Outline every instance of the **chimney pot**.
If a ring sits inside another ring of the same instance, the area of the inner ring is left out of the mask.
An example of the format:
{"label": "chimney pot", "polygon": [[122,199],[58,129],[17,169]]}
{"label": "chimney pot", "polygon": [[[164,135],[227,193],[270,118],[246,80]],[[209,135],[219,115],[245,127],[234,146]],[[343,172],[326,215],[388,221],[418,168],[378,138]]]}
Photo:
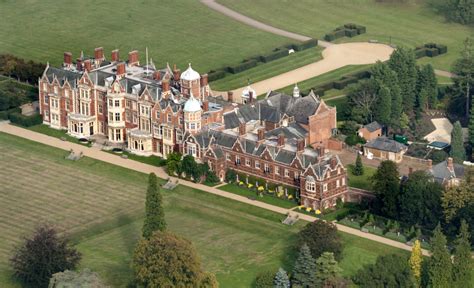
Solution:
{"label": "chimney pot", "polygon": [[336,167],[337,163],[337,159],[334,155],[330,160],[330,165],[331,169],[334,169]]}
{"label": "chimney pot", "polygon": [[116,62],[120,61],[119,56],[119,51],[120,50],[116,49],[112,51],[111,54],[111,60],[112,62]]}
{"label": "chimney pot", "polygon": [[154,71],[153,75],[153,79],[158,81],[161,80],[161,74],[159,70],[155,71]]}
{"label": "chimney pot", "polygon": [[72,53],[70,52],[64,52],[64,65],[67,66],[71,66],[72,64]]}
{"label": "chimney pot", "polygon": [[258,136],[258,140],[259,142],[263,142],[265,139],[265,129],[263,128],[259,128],[257,131]]}
{"label": "chimney pot", "polygon": [[128,65],[131,66],[138,66],[139,64],[139,58],[138,51],[136,50],[129,52],[128,57]]}
{"label": "chimney pot", "polygon": [[297,152],[303,152],[305,147],[305,139],[298,139],[297,142]]}
{"label": "chimney pot", "polygon": [[208,74],[205,74],[201,75],[201,87],[207,86],[208,84]]}
{"label": "chimney pot", "polygon": [[82,63],[82,59],[81,58],[77,58],[76,61],[76,68],[78,71],[82,71],[83,69]]}
{"label": "chimney pot", "polygon": [[239,123],[239,134],[240,136],[244,136],[246,133],[246,124],[245,122],[243,123]]}
{"label": "chimney pot", "polygon": [[84,70],[88,72],[90,72],[92,69],[92,65],[91,60],[88,59],[84,61]]}
{"label": "chimney pot", "polygon": [[448,169],[453,170],[454,166],[453,159],[452,157],[448,157],[447,161],[447,165]]}
{"label": "chimney pot", "polygon": [[162,91],[165,92],[169,91],[170,89],[170,85],[169,80],[163,80],[162,83]]}
{"label": "chimney pot", "polygon": [[126,72],[125,63],[123,62],[116,64],[116,75],[120,77],[124,75],[125,75]]}
{"label": "chimney pot", "polygon": [[233,93],[232,91],[228,91],[227,94],[227,101],[233,103],[234,101],[233,97]]}
{"label": "chimney pot", "polygon": [[95,48],[94,52],[94,56],[95,60],[104,60],[104,56],[103,47],[97,47],[99,48]]}
{"label": "chimney pot", "polygon": [[173,75],[173,77],[175,81],[179,81],[180,79],[181,72],[179,68],[178,70],[176,67],[176,64],[174,64]]}
{"label": "chimney pot", "polygon": [[253,91],[249,91],[249,103],[253,103],[253,97],[254,99]]}
{"label": "chimney pot", "polygon": [[281,147],[285,145],[285,135],[283,134],[279,134],[278,139],[278,146],[280,146]]}

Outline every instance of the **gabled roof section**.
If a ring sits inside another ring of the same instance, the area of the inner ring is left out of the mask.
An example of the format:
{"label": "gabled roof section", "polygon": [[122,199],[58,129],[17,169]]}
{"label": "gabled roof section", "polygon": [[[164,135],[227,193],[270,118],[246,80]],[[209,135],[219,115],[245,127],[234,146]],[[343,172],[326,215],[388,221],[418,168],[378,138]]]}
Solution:
{"label": "gabled roof section", "polygon": [[407,146],[396,141],[385,137],[379,137],[375,139],[370,141],[364,145],[365,147],[385,151],[397,153],[407,149]]}

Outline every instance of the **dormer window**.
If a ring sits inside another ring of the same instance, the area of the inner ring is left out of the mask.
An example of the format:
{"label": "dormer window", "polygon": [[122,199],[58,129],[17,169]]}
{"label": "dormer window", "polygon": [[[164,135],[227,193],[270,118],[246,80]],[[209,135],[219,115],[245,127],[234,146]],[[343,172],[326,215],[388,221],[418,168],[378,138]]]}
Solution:
{"label": "dormer window", "polygon": [[54,94],[58,94],[58,87],[56,86],[54,86]]}
{"label": "dormer window", "polygon": [[316,183],[314,177],[310,176],[309,175],[306,179],[306,183],[305,185],[306,191],[313,192],[317,191],[316,190]]}
{"label": "dormer window", "polygon": [[113,81],[113,77],[107,77],[105,80],[105,85],[106,87],[110,87]]}
{"label": "dormer window", "polygon": [[137,84],[133,86],[132,87],[132,94],[138,95],[141,89],[141,84]]}

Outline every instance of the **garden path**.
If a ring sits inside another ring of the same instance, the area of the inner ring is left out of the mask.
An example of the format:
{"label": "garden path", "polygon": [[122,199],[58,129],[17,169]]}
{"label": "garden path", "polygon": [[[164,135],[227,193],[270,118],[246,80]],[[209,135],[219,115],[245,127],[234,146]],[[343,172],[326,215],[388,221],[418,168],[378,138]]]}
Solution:
{"label": "garden path", "polygon": [[[10,125],[8,122],[4,121],[0,123],[0,132],[11,134],[20,137],[68,151],[73,150],[77,152],[83,152],[83,155],[95,159],[119,166],[145,173],[154,173],[159,177],[164,179],[169,178],[163,168],[150,165],[128,159],[121,158],[116,155],[102,151],[96,147],[88,147],[59,139],[16,126]],[[237,201],[258,207],[278,213],[286,215],[289,210],[284,208],[249,199],[245,197],[211,187],[184,180],[171,177],[173,181],[178,180],[180,184],[209,193]],[[411,251],[411,247],[403,243],[399,242],[376,235],[363,232],[359,230],[345,226],[336,223],[338,230],[347,233],[398,248]],[[300,219],[311,222],[316,221],[316,217],[296,212],[292,212],[298,214]],[[423,250],[423,255],[429,255],[428,250]]]}

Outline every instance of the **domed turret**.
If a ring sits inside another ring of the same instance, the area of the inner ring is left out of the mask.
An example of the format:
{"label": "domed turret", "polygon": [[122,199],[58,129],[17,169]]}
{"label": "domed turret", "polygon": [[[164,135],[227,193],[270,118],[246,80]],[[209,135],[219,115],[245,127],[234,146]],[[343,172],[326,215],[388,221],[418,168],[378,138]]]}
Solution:
{"label": "domed turret", "polygon": [[184,71],[181,75],[181,79],[186,81],[190,81],[199,80],[200,78],[200,74],[194,70],[192,69],[191,64],[190,62],[189,65],[188,69]]}
{"label": "domed turret", "polygon": [[183,111],[186,112],[194,112],[201,111],[201,105],[199,101],[193,96],[192,91],[190,97],[187,101],[186,100]]}
{"label": "domed turret", "polygon": [[241,99],[242,97],[242,103],[245,104],[251,101],[251,97],[253,101],[256,97],[256,92],[249,84],[242,92]]}
{"label": "domed turret", "polygon": [[202,110],[200,102],[194,97],[192,91],[191,92],[190,97],[185,103],[183,111],[184,121],[184,130],[194,134],[200,131],[201,127],[202,114]]}

